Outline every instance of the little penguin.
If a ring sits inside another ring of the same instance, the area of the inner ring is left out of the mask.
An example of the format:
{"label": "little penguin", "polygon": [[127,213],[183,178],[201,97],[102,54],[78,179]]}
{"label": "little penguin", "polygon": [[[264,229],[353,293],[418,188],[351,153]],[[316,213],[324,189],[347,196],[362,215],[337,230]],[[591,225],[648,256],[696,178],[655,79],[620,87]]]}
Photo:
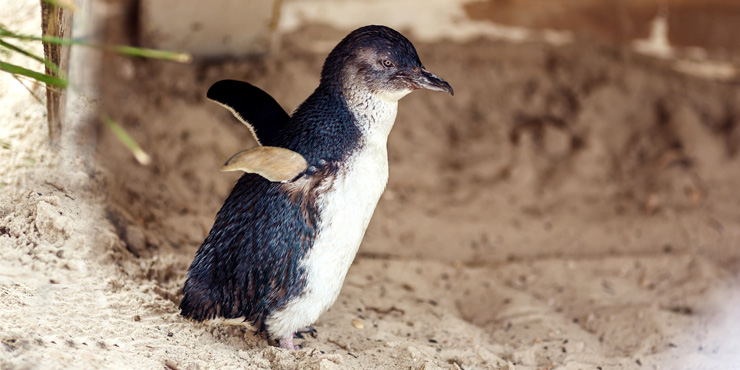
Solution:
{"label": "little penguin", "polygon": [[238,153],[226,162],[223,171],[244,171],[217,215],[213,226],[197,253],[188,271],[180,307],[182,316],[195,320],[239,319],[255,328],[257,333],[265,332],[283,348],[294,349],[293,336],[315,322],[335,301],[388,179],[387,139],[396,118],[398,101],[415,89],[425,89],[453,94],[453,90],[447,82],[426,70],[411,42],[397,31],[385,26],[371,25],[353,31],[337,44],[324,62],[318,88],[290,115],[267,93],[248,83],[230,80],[219,81],[208,90],[207,97],[224,106],[251,129],[260,146]]}

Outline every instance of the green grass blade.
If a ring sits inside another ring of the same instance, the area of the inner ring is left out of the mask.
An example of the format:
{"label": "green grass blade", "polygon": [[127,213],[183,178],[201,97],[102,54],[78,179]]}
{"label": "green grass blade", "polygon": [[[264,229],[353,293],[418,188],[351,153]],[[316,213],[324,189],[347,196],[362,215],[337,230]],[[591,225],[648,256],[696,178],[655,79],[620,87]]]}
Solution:
{"label": "green grass blade", "polygon": [[40,36],[32,35],[25,35],[16,33],[8,30],[0,26],[0,37],[4,37],[13,38],[21,40],[32,41],[40,41],[53,44],[62,45],[77,45],[100,48],[100,46],[80,40],[74,39],[63,38],[52,36],[44,35]]}
{"label": "green grass blade", "polygon": [[64,45],[78,45],[94,47],[99,47],[97,45],[80,40],[74,39],[62,38],[53,36],[45,35],[40,36],[32,35],[25,35],[16,33],[0,27],[0,37],[6,37],[30,41],[40,41],[49,43],[53,44]]}
{"label": "green grass blade", "polygon": [[112,46],[105,49],[110,49],[118,53],[126,55],[142,57],[146,58],[167,60],[184,63],[190,62],[192,58],[190,54],[159,50],[142,48],[127,46]]}
{"label": "green grass blade", "polygon": [[143,48],[128,46],[114,46],[102,45],[74,39],[61,38],[52,36],[44,36],[22,35],[0,28],[0,37],[7,37],[25,40],[40,41],[54,44],[65,45],[77,45],[115,52],[132,56],[137,56],[149,58],[166,60],[185,63],[190,62],[192,58],[189,53],[182,53]]}
{"label": "green grass blade", "polygon": [[12,64],[0,61],[0,69],[15,75],[21,75],[26,76],[38,81],[43,82],[49,85],[64,88],[68,87],[68,81],[64,79],[37,72]]}
{"label": "green grass blade", "polygon": [[131,136],[119,125],[109,117],[106,115],[102,117],[105,123],[111,130],[114,134],[132,153],[138,162],[143,165],[147,165],[151,163],[151,157],[141,149],[141,148]]}
{"label": "green grass blade", "polygon": [[42,63],[50,70],[58,76],[60,71],[58,66],[50,60],[43,58],[16,46],[8,43],[0,39],[0,46],[1,46],[38,61]]}

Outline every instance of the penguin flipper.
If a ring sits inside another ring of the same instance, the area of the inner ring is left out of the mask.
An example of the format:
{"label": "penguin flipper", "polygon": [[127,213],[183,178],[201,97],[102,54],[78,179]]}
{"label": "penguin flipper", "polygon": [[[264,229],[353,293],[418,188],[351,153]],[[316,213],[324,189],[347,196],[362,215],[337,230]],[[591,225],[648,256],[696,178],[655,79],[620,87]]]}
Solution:
{"label": "penguin flipper", "polygon": [[256,140],[262,145],[272,145],[279,130],[287,124],[290,117],[274,98],[261,89],[246,82],[233,80],[222,80],[213,84],[207,91],[207,98],[221,105],[232,112],[235,117],[250,128]]}
{"label": "penguin flipper", "polygon": [[279,182],[284,183],[292,180],[308,169],[308,164],[304,157],[300,154],[285,148],[265,146],[262,146],[242,151],[229,158],[220,171],[242,171],[259,175],[272,182]]}

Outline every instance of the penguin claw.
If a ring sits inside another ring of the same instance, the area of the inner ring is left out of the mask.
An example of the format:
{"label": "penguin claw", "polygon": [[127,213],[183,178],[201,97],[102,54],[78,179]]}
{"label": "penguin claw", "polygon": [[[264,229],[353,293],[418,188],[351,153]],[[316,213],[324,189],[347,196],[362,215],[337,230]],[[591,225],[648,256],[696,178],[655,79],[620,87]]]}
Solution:
{"label": "penguin claw", "polygon": [[307,327],[299,329],[293,335],[294,338],[305,339],[303,334],[309,334],[312,338],[316,338],[317,334],[317,330],[313,327],[311,326],[307,326]]}

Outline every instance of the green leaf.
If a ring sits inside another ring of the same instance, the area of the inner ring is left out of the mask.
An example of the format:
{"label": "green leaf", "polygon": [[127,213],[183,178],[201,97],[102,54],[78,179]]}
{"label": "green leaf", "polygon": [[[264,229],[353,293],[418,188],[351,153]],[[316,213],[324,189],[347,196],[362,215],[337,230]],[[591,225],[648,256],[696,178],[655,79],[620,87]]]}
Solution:
{"label": "green leaf", "polygon": [[105,123],[111,130],[114,134],[132,153],[139,163],[143,165],[147,165],[151,163],[151,157],[141,149],[141,148],[131,136],[119,125],[109,117],[106,115],[102,117]]}
{"label": "green leaf", "polygon": [[167,51],[126,46],[112,46],[105,49],[110,49],[118,53],[126,55],[142,57],[146,58],[167,60],[184,63],[190,62],[192,58],[190,54]]}
{"label": "green leaf", "polygon": [[12,64],[0,61],[0,70],[3,70],[12,74],[26,76],[38,81],[43,82],[49,85],[64,88],[66,88],[68,84],[67,80],[46,74],[37,72]]}
{"label": "green leaf", "polygon": [[38,61],[42,63],[50,70],[54,72],[58,76],[60,71],[58,66],[50,60],[43,58],[16,46],[8,43],[0,39],[0,46],[4,47],[11,50],[26,56]]}
{"label": "green leaf", "polygon": [[0,28],[0,37],[7,37],[25,40],[40,41],[54,44],[65,45],[77,45],[99,49],[107,51],[111,51],[132,56],[137,56],[155,59],[159,59],[185,63],[190,62],[192,58],[190,54],[174,52],[128,46],[113,46],[97,44],[75,39],[62,38],[51,36],[44,36],[22,35]]}

